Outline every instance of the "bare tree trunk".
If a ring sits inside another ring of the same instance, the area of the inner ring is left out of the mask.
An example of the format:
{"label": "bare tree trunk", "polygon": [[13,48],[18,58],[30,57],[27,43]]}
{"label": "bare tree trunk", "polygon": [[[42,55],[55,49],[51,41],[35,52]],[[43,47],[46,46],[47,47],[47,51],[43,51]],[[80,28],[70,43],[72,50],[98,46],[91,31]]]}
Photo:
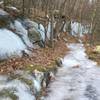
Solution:
{"label": "bare tree trunk", "polygon": [[25,14],[25,0],[22,0],[22,4],[23,2],[22,7],[22,13],[24,17]]}
{"label": "bare tree trunk", "polygon": [[53,12],[51,12],[51,33],[50,37],[51,45],[52,49],[54,46],[53,35],[54,35],[53,30]]}
{"label": "bare tree trunk", "polygon": [[96,25],[96,21],[95,20],[97,12],[97,3],[100,1],[98,0],[97,1],[92,15],[90,27],[91,31],[90,36],[90,44],[93,45],[94,44],[93,42],[93,38],[94,34],[93,36]]}

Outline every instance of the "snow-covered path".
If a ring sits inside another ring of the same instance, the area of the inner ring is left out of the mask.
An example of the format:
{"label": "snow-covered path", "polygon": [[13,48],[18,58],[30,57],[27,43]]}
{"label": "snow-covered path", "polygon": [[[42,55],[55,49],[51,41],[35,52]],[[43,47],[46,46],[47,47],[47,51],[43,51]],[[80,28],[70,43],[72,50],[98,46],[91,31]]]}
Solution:
{"label": "snow-covered path", "polygon": [[[85,48],[84,48],[83,44],[68,44],[69,49],[70,47],[70,52],[64,57],[63,62],[63,67],[59,68],[54,81],[50,83],[48,88],[47,89],[48,92],[46,93],[49,94],[45,97],[41,98],[41,100],[100,100],[100,69],[96,64],[96,63],[88,59],[88,58],[85,52]],[[41,88],[41,81],[43,77],[44,77],[42,72],[37,73],[37,78],[32,74],[26,71],[17,71],[11,74],[13,75],[10,76],[4,75],[6,76],[0,75],[0,100],[39,100],[34,97],[38,94]]]}
{"label": "snow-covered path", "polygon": [[96,64],[96,63],[88,59],[88,58],[85,52],[85,48],[84,48],[83,44],[69,44],[68,47],[69,47],[71,51],[69,53],[63,60],[63,67],[58,69],[58,72],[56,76],[55,81],[53,81],[50,85],[48,89],[48,96],[44,99],[47,100],[100,100],[100,69]]}

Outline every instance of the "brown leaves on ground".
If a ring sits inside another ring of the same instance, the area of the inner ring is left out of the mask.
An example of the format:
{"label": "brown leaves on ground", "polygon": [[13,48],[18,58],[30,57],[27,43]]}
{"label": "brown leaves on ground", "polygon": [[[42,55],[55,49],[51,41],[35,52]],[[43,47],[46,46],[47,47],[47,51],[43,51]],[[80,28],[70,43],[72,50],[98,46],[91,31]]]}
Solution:
{"label": "brown leaves on ground", "polygon": [[26,56],[22,58],[17,58],[9,59],[5,61],[1,61],[0,64],[0,73],[10,73],[14,71],[14,70],[21,69],[25,69],[27,67],[35,67],[33,66],[37,67],[50,68],[51,68],[55,66],[55,61],[60,57],[64,57],[64,55],[66,55],[69,50],[66,45],[66,43],[75,43],[79,42],[78,39],[67,33],[61,33],[59,38],[58,36],[58,41],[55,41],[55,47],[53,48],[45,47],[47,48],[42,48],[34,49],[32,53],[31,57]]}
{"label": "brown leaves on ground", "polygon": [[33,50],[33,52],[31,56],[32,57],[26,57],[28,56],[21,58],[15,58],[0,62],[0,73],[9,73],[17,69],[23,69],[28,66],[33,65],[40,65],[46,68],[51,67],[53,67],[54,63],[55,65],[55,60],[59,57],[63,57],[66,53],[68,50],[66,44],[61,40],[59,40],[59,41],[54,44],[56,44],[54,48],[45,47],[47,48],[41,48]]}
{"label": "brown leaves on ground", "polygon": [[93,46],[87,45],[89,46],[85,46],[86,50],[87,55],[88,53],[89,59],[96,61],[100,66],[100,53],[94,52],[94,50],[95,46]]}

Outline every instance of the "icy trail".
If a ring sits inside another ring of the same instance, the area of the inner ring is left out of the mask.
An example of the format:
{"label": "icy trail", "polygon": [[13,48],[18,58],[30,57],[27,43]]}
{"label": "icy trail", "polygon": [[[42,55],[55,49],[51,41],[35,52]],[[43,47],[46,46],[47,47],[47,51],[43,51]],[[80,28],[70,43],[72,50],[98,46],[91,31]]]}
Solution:
{"label": "icy trail", "polygon": [[69,47],[71,51],[69,53],[63,60],[63,67],[59,69],[54,82],[52,82],[47,90],[48,90],[48,94],[45,100],[100,100],[100,68],[97,67],[96,63],[88,59],[88,58],[85,52],[85,48],[84,48],[83,44],[71,44],[67,46]]}
{"label": "icy trail", "polygon": [[[40,100],[100,100],[100,69],[96,64],[96,63],[88,59],[87,55],[85,53],[85,49],[83,45],[84,44],[68,44],[69,49],[70,47],[70,52],[65,57],[63,60],[63,67],[59,68],[54,81],[50,83],[50,84],[47,90],[48,91],[47,93],[48,95]],[[11,76],[7,75],[8,76],[0,75],[0,100],[39,100],[34,96],[38,95],[38,94],[41,89],[41,81],[43,77],[43,73],[40,73],[42,72],[33,75],[25,71],[15,71]],[[36,76],[34,78],[34,75]]]}

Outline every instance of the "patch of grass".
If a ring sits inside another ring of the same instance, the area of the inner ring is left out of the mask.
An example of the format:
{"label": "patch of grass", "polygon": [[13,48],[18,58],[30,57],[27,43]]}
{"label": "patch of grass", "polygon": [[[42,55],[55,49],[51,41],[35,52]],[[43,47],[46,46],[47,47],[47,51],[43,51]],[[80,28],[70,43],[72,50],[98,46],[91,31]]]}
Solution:
{"label": "patch of grass", "polygon": [[19,80],[24,83],[31,87],[33,84],[32,80],[30,80],[26,78],[25,79],[22,75],[16,74],[17,75],[12,74],[11,76],[10,74],[10,80],[16,79]]}
{"label": "patch of grass", "polygon": [[41,72],[45,72],[51,70],[55,68],[55,63],[53,62],[51,63],[46,67],[39,65],[31,65],[31,64],[26,66],[25,69],[26,70],[30,72],[31,73],[35,70],[37,70]]}

